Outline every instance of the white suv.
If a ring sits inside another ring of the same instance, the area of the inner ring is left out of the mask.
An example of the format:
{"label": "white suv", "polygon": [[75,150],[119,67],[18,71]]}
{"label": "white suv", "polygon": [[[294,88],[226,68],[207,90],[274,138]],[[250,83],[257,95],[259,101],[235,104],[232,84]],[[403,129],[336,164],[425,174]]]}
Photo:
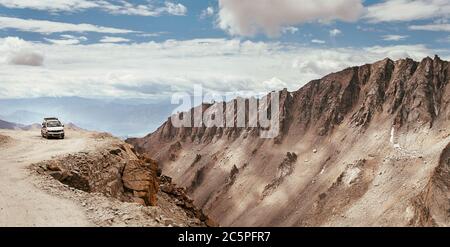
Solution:
{"label": "white suv", "polygon": [[41,136],[48,139],[52,137],[61,138],[59,139],[64,139],[65,135],[64,129],[64,125],[56,118],[52,117],[53,118],[44,118],[44,120],[42,124],[41,132]]}

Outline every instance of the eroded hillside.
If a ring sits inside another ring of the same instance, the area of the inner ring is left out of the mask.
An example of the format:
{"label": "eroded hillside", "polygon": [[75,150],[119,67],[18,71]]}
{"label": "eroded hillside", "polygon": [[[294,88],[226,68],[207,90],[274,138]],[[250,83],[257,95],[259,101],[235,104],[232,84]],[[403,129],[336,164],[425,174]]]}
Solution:
{"label": "eroded hillside", "polygon": [[1,195],[0,226],[198,226],[212,226],[217,225],[199,209],[195,207],[185,191],[172,182],[170,178],[161,174],[155,161],[147,156],[136,155],[132,147],[111,135],[68,128],[66,132],[66,138],[62,140],[48,140],[41,137],[39,131],[35,129],[27,131],[19,130],[0,130],[1,167],[0,176]]}
{"label": "eroded hillside", "polygon": [[[143,138],[126,140],[139,151],[150,155],[160,163],[163,172],[173,177],[175,182],[185,187],[194,200],[195,204],[223,226],[367,226],[450,225],[448,178],[448,146],[450,142],[450,95],[449,76],[450,64],[437,58],[426,58],[419,62],[408,59],[394,61],[387,59],[371,64],[350,68],[310,82],[296,92],[280,91],[280,133],[275,139],[260,139],[258,128],[185,127],[176,129],[169,120],[156,131]],[[215,105],[203,104],[203,111],[207,113]]]}

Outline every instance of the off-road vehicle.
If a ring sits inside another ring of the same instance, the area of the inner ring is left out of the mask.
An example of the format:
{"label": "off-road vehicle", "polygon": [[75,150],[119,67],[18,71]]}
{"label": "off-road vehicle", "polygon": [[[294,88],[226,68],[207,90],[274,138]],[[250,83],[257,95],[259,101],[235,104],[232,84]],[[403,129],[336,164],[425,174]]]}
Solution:
{"label": "off-road vehicle", "polygon": [[44,118],[41,129],[41,136],[48,139],[53,137],[57,138],[64,139],[65,135],[64,129],[64,125],[60,122],[58,118],[52,117],[48,117],[50,118]]}

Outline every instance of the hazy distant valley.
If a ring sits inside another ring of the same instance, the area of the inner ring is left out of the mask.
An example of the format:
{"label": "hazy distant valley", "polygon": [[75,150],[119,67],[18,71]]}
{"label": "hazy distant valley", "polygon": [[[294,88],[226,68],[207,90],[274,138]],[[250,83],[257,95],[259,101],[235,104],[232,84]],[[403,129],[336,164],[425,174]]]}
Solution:
{"label": "hazy distant valley", "polygon": [[21,99],[0,99],[0,120],[28,125],[41,122],[44,117],[53,116],[59,117],[63,122],[72,123],[81,128],[97,131],[102,131],[109,132],[119,137],[138,136],[142,136],[153,131],[165,121],[171,114],[176,105],[170,104],[170,101],[154,102],[149,102],[145,100],[136,100],[90,99],[78,97],[41,97],[43,98]]}

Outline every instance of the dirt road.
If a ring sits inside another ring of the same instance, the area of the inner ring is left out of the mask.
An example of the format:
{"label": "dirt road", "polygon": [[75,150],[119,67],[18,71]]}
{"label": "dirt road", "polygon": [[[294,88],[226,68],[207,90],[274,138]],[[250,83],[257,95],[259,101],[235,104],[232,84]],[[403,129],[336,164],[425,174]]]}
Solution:
{"label": "dirt road", "polygon": [[33,177],[29,175],[27,168],[30,164],[44,160],[51,159],[52,156],[73,153],[88,149],[94,145],[94,139],[90,138],[88,133],[71,131],[67,132],[67,138],[63,140],[46,140],[40,137],[39,131],[20,131],[0,130],[0,135],[9,136],[9,141],[0,145],[0,226],[91,226],[81,206],[74,202],[47,194],[34,186],[32,182]]}

